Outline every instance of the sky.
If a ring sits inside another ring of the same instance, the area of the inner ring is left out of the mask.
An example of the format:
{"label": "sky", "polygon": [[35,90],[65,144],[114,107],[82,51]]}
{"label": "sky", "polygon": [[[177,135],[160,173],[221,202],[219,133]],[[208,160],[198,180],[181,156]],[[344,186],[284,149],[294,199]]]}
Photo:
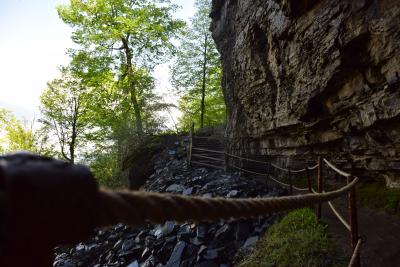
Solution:
{"label": "sky", "polygon": [[[66,55],[66,49],[73,46],[70,36],[71,32],[70,28],[59,19],[55,7],[60,4],[67,4],[69,0],[0,0],[0,108],[5,108],[13,112],[18,118],[31,120],[39,114],[38,106],[40,102],[39,98],[41,93],[45,88],[48,81],[58,77],[58,66],[68,64],[69,59]],[[155,73],[160,94],[167,96],[167,101],[173,101],[167,90],[170,88],[168,66],[164,64],[156,68]],[[183,7],[176,14],[177,18],[188,20],[194,13],[194,0],[172,0],[172,2]]]}

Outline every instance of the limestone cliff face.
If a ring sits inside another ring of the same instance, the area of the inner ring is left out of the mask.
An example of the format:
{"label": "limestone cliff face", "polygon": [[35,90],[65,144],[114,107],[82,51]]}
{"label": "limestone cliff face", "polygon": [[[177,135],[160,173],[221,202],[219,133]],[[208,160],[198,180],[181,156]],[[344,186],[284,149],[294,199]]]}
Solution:
{"label": "limestone cliff face", "polygon": [[223,85],[228,111],[227,138],[229,151],[235,154],[250,155],[267,155],[286,159],[283,164],[290,158],[315,159],[318,154],[333,159],[353,159],[357,168],[372,176],[380,172],[390,185],[400,185],[400,160],[400,72],[400,1],[392,0],[213,0],[211,31],[222,56],[224,77]]}

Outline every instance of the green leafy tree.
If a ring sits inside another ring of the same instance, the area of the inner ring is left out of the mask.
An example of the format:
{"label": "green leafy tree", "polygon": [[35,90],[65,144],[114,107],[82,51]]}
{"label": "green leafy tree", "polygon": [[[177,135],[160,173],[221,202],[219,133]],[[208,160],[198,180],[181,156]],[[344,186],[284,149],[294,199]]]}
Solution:
{"label": "green leafy tree", "polygon": [[[135,138],[136,134],[135,118],[130,100],[123,90],[124,86],[111,80],[108,82],[103,82],[103,88],[97,87],[91,95],[91,100],[88,107],[91,120],[96,130],[86,135],[86,140],[90,141],[93,149],[89,150],[85,153],[85,157],[97,177],[107,185],[116,184],[115,180],[121,173],[121,167],[124,159],[141,143]],[[157,112],[166,106],[153,92],[155,88],[155,82],[146,69],[138,70],[135,76],[138,92],[138,103],[143,111],[142,113],[144,133],[147,135],[157,133],[163,123]],[[106,165],[107,158],[109,161]]]}
{"label": "green leafy tree", "polygon": [[90,96],[91,90],[78,78],[73,76],[67,68],[61,70],[61,78],[55,79],[47,84],[47,89],[41,94],[41,105],[40,109],[42,114],[41,122],[54,134],[57,139],[62,157],[69,162],[74,163],[76,156],[76,149],[84,135],[89,132],[92,126],[90,119],[88,117],[88,107],[91,102]]}
{"label": "green leafy tree", "polygon": [[191,24],[186,30],[186,36],[182,41],[178,51],[176,59],[172,67],[172,75],[171,82],[178,91],[183,94],[180,104],[180,109],[184,112],[180,122],[184,128],[188,128],[192,121],[201,128],[205,125],[213,125],[222,123],[225,119],[225,106],[221,86],[221,69],[219,55],[209,30],[209,26],[211,22],[209,16],[211,5],[211,0],[196,0],[195,4],[196,12],[191,20]]}
{"label": "green leafy tree", "polygon": [[12,113],[4,109],[0,109],[0,153],[18,151],[28,151],[33,152],[44,155],[52,155],[52,148],[48,142],[48,136],[46,132],[42,131],[42,129],[36,130],[34,126],[34,120],[31,122],[18,120]]}
{"label": "green leafy tree", "polygon": [[5,128],[6,132],[7,148],[8,151],[29,151],[34,152],[36,151],[35,134],[33,130],[33,124],[29,125],[28,126],[28,122],[22,122],[12,117],[8,120],[8,124]]}
{"label": "green leafy tree", "polygon": [[63,21],[74,28],[72,40],[80,46],[79,50],[71,51],[72,58],[79,58],[91,62],[97,62],[88,66],[88,72],[97,73],[99,68],[112,70],[118,75],[120,84],[123,85],[133,108],[137,136],[141,137],[144,133],[143,126],[143,107],[140,103],[138,77],[143,68],[151,69],[163,59],[165,59],[165,55],[173,50],[171,39],[177,36],[184,23],[180,20],[173,19],[172,15],[177,8],[166,0],[151,1],[147,0],[94,0],[90,1],[78,0],[71,0],[69,5],[59,6],[58,12]]}
{"label": "green leafy tree", "polygon": [[6,124],[7,118],[8,113],[6,109],[0,108],[0,153],[3,153],[5,150],[5,139],[4,137],[5,133],[5,129],[4,129]]}

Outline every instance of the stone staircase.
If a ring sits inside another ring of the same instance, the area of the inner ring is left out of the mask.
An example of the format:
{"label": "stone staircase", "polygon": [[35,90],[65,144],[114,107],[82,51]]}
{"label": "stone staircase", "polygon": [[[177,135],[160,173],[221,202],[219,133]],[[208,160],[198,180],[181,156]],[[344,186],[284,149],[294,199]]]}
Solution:
{"label": "stone staircase", "polygon": [[212,137],[202,137],[194,136],[192,140],[192,151],[191,164],[192,166],[219,169],[224,169],[225,162],[224,149],[224,145],[220,139]]}

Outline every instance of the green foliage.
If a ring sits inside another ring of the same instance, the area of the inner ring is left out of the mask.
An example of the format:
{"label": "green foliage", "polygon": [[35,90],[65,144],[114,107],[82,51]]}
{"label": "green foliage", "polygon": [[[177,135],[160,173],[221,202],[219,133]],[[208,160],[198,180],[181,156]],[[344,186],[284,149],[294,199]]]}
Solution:
{"label": "green foliage", "polygon": [[68,161],[74,163],[76,154],[76,148],[79,146],[84,134],[90,131],[92,124],[89,116],[89,107],[92,103],[91,94],[91,89],[87,86],[78,78],[74,76],[69,69],[65,68],[61,70],[61,78],[55,79],[47,84],[47,89],[41,94],[41,104],[40,108],[42,115],[41,121],[54,135],[57,139],[62,157]]}
{"label": "green foliage", "polygon": [[359,182],[357,186],[357,192],[356,190],[358,200],[362,205],[371,207],[380,210],[386,211],[392,213],[400,213],[400,189],[393,189],[387,188],[383,182]]}
{"label": "green foliage", "polygon": [[16,118],[11,117],[8,121],[5,128],[6,134],[6,139],[9,141],[7,146],[9,151],[36,151],[34,133],[32,127],[27,127],[26,122],[24,123],[15,119]]}
{"label": "green foliage", "polygon": [[120,172],[123,160],[137,145],[143,141],[143,135],[157,133],[163,121],[156,115],[158,111],[168,107],[154,94],[155,82],[150,73],[155,65],[166,60],[167,56],[174,52],[173,39],[179,35],[181,29],[184,25],[183,21],[174,19],[173,15],[177,7],[166,0],[140,0],[136,1],[126,0],[92,0],[88,1],[76,0],[71,0],[68,5],[62,5],[57,8],[60,18],[73,28],[72,40],[77,44],[76,48],[68,50],[72,60],[69,68],[73,76],[79,79],[84,88],[90,88],[84,101],[85,113],[81,117],[87,123],[78,140],[83,160],[89,163],[96,176],[105,185],[115,185]]}
{"label": "green foliage", "polygon": [[318,221],[314,213],[309,208],[305,208],[291,212],[280,221],[271,227],[257,245],[255,250],[250,257],[241,262],[239,266],[253,267],[263,266],[278,267],[306,266],[310,267],[315,266],[345,266],[346,260],[338,258],[334,249],[328,237],[326,227]]}
{"label": "green foliage", "polygon": [[0,153],[19,151],[28,151],[36,153],[43,155],[49,156],[53,155],[52,151],[52,147],[47,144],[48,137],[47,133],[41,130],[34,130],[34,122],[22,121],[15,118],[13,114],[8,111],[4,109],[0,109]]}
{"label": "green foliage", "polygon": [[182,39],[175,61],[171,69],[172,73],[171,82],[175,88],[182,96],[179,105],[183,115],[179,122],[180,126],[185,130],[189,129],[192,121],[199,127],[201,118],[201,104],[203,85],[205,86],[205,101],[204,126],[212,126],[220,124],[225,121],[226,114],[226,109],[221,86],[221,81],[222,75],[219,54],[209,31],[209,26],[211,22],[209,16],[211,5],[211,0],[198,0],[195,2],[196,8],[196,12],[191,21],[191,25],[186,28],[185,35]]}
{"label": "green foliage", "polygon": [[7,120],[8,115],[9,113],[7,110],[0,108],[0,153],[4,153],[5,151],[5,143],[6,141],[4,137],[5,133],[5,127]]}
{"label": "green foliage", "polygon": [[125,186],[121,178],[121,173],[120,168],[118,165],[118,154],[115,150],[113,146],[107,150],[97,150],[93,151],[89,154],[87,154],[85,158],[88,163],[93,174],[100,185],[110,188],[121,188]]}
{"label": "green foliage", "polygon": [[69,51],[72,58],[72,68],[82,77],[96,83],[96,78],[105,72],[112,72],[114,76],[118,77],[118,86],[122,88],[125,96],[129,98],[134,116],[134,123],[138,139],[142,138],[147,123],[148,123],[146,111],[143,106],[146,86],[142,86],[143,78],[148,77],[147,73],[157,64],[165,60],[167,55],[174,51],[172,39],[177,36],[184,24],[181,20],[173,19],[172,15],[177,8],[166,0],[160,0],[156,1],[144,0],[133,1],[129,0],[118,0],[114,1],[104,0],[83,1],[71,0],[69,5],[59,6],[58,13],[62,20],[74,28],[72,40],[79,45],[78,49]]}
{"label": "green foliage", "polygon": [[[58,13],[62,20],[74,29],[72,38],[75,43],[81,45],[87,56],[92,59],[102,59],[106,64],[107,68],[111,62],[118,68],[120,67],[120,61],[122,55],[118,52],[124,50],[124,42],[128,41],[128,48],[133,54],[136,66],[143,66],[147,67],[159,63],[174,47],[171,41],[172,38],[176,37],[180,29],[184,26],[184,21],[173,19],[173,14],[176,10],[177,6],[171,5],[169,1],[163,0],[154,1],[148,0],[140,0],[136,1],[126,0],[95,0],[91,1],[71,0],[69,5],[62,5],[57,7]],[[118,51],[115,53],[109,53],[113,51]]]}

